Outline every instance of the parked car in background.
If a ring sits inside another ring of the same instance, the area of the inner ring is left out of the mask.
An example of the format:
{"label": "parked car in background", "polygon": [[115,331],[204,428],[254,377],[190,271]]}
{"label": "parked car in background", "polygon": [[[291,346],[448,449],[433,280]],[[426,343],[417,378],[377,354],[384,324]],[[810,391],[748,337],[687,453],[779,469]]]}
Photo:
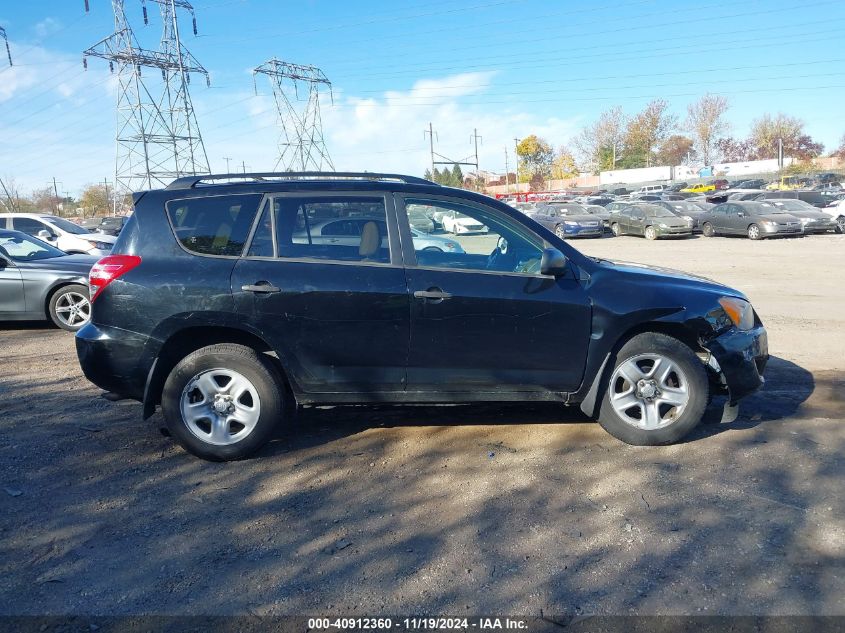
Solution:
{"label": "parked car in background", "polygon": [[[576,405],[621,441],[643,446],[679,442],[700,423],[711,395],[725,395],[730,406],[760,387],[768,355],[766,330],[744,294],[717,283],[681,273],[587,257],[559,237],[503,203],[469,191],[448,188],[417,178],[385,174],[328,174],[323,181],[313,175],[240,175],[237,184],[215,176],[186,177],[135,198],[135,212],[112,253],[91,270],[93,317],[75,336],[83,374],[115,399],[139,399],[146,419],[160,406],[171,436],[192,454],[211,460],[236,460],[256,452],[282,430],[293,431],[293,415],[298,405],[541,402]],[[462,254],[417,252],[402,236],[408,237],[407,205],[426,204],[463,213],[493,234],[464,240],[477,248]],[[315,244],[291,239],[320,204],[340,220],[365,215],[387,223],[388,247],[381,246],[377,222],[367,222],[356,244]]]}
{"label": "parked car in background", "polygon": [[727,179],[715,179],[712,183],[716,191],[717,190],[725,190],[729,188],[729,183]]}
{"label": "parked car in background", "polygon": [[527,215],[531,215],[536,209],[537,205],[531,202],[510,202],[509,205]]}
{"label": "parked car in background", "polygon": [[103,218],[99,217],[94,217],[90,218],[83,218],[76,223],[81,227],[86,229],[90,231],[94,231],[100,224]]}
{"label": "parked car in background", "polygon": [[776,207],[796,217],[801,221],[803,232],[806,234],[834,232],[839,232],[839,225],[835,219],[829,214],[807,203],[797,199],[784,198],[767,200]]}
{"label": "parked car in background", "polygon": [[831,202],[829,198],[816,191],[808,190],[785,190],[781,191],[766,191],[758,195],[755,200],[793,199],[797,199],[806,202],[815,207],[820,208],[826,207]]}
{"label": "parked car in background", "polygon": [[707,238],[719,235],[744,235],[753,240],[779,236],[794,236],[803,234],[801,223],[798,218],[779,209],[769,202],[749,201],[732,201],[717,205],[699,218],[703,233]]}
{"label": "parked car in background", "polygon": [[698,183],[681,189],[681,192],[688,193],[703,193],[713,191],[717,190],[716,189],[715,185],[706,183]]}
{"label": "parked car in background", "polygon": [[639,187],[634,193],[641,194],[659,194],[668,188],[667,185],[658,184],[656,185],[647,185]]}
{"label": "parked car in background", "polygon": [[447,237],[425,233],[412,227],[410,230],[415,250],[419,251],[452,253],[463,253],[465,252],[461,245],[456,241]]}
{"label": "parked car in background", "polygon": [[409,222],[413,228],[422,233],[433,233],[439,226],[430,215],[430,213],[421,208],[416,208],[409,211]]}
{"label": "parked car in background", "polygon": [[625,200],[623,201],[615,201],[605,206],[605,209],[613,214],[618,212],[623,209],[632,204],[632,200]]}
{"label": "parked car in background", "polygon": [[601,196],[592,196],[586,198],[586,204],[591,205],[596,205],[604,207],[615,200],[615,197]]}
{"label": "parked car in background", "polygon": [[597,217],[601,220],[605,231],[610,231],[610,220],[613,214],[604,207],[599,205],[585,204],[583,207],[586,213]]}
{"label": "parked car in background", "polygon": [[743,189],[737,188],[728,192],[724,201],[731,200],[736,200],[740,201],[745,200],[754,200],[766,193],[764,190],[758,189]]}
{"label": "parked car in background", "polygon": [[551,230],[561,239],[568,237],[601,237],[604,231],[604,226],[601,218],[586,211],[582,205],[576,203],[558,202],[549,202],[538,206],[531,218]]}
{"label": "parked car in background", "polygon": [[128,220],[128,216],[109,216],[101,219],[100,223],[95,229],[97,233],[100,233],[117,237]]}
{"label": "parked car in background", "polygon": [[683,189],[688,186],[688,183],[684,181],[674,183],[667,188],[667,191],[677,192]]}
{"label": "parked car in background", "polygon": [[69,254],[86,254],[101,256],[108,254],[116,240],[115,237],[91,232],[63,218],[45,214],[18,213],[0,214],[0,229],[17,230],[37,238]]}
{"label": "parked car in background", "polygon": [[89,321],[91,312],[89,298],[88,273],[98,258],[87,255],[70,255],[40,240],[22,232],[0,229],[0,321],[15,320],[50,320],[59,327],[69,331],[76,331]]}
{"label": "parked car in background", "polygon": [[742,180],[733,188],[738,189],[763,189],[767,183],[767,181],[760,179],[751,179],[747,180]]}
{"label": "parked car in background", "polygon": [[693,232],[700,231],[698,218],[704,211],[698,204],[684,200],[677,201],[673,200],[671,201],[663,200],[652,203],[656,205],[660,206],[668,210],[674,214],[682,218],[693,222],[692,228]]}
{"label": "parked car in background", "polygon": [[629,205],[613,215],[611,222],[611,231],[615,236],[628,235],[640,235],[651,241],[662,237],[683,237],[692,235],[694,220],[680,217],[671,211],[659,205],[647,203],[637,203]]}
{"label": "parked car in background", "polygon": [[480,223],[475,219],[471,217],[454,210],[446,212],[442,216],[442,222],[443,230],[456,235],[460,234],[479,233],[488,233],[488,227]]}

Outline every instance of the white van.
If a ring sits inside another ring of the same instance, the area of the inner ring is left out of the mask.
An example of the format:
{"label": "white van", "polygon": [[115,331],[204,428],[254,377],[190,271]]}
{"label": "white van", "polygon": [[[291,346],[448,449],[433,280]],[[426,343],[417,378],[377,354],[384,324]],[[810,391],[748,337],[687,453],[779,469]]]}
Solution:
{"label": "white van", "polygon": [[641,186],[636,192],[638,194],[657,194],[661,193],[667,189],[667,186],[662,184],[658,185]]}
{"label": "white van", "polygon": [[97,233],[93,233],[63,218],[45,214],[18,213],[0,215],[0,228],[5,228],[22,232],[42,240],[57,248],[70,254],[87,254],[97,256],[104,256],[109,254],[117,238],[113,236]]}

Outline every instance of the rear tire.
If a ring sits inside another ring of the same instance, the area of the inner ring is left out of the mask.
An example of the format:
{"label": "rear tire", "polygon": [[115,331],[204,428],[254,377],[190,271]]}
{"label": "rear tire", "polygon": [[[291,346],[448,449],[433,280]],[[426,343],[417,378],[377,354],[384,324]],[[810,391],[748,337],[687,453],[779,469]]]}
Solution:
{"label": "rear tire", "polygon": [[611,227],[611,233],[616,237],[620,236],[621,232],[618,223],[612,223],[610,229]]}
{"label": "rear tire", "polygon": [[161,399],[162,410],[170,433],[185,450],[200,458],[212,461],[227,461],[245,458],[263,447],[272,437],[280,422],[285,420],[286,396],[276,369],[268,358],[249,347],[229,343],[207,346],[193,352],[177,363],[165,382]]}
{"label": "rear tire", "polygon": [[688,346],[679,340],[661,333],[646,332],[632,337],[617,353],[613,371],[603,394],[598,421],[606,431],[621,441],[634,445],[661,445],[675,443],[689,433],[700,423],[706,409],[709,396],[709,384],[704,365]]}
{"label": "rear tire", "polygon": [[91,308],[88,287],[80,284],[72,284],[60,288],[52,295],[48,304],[48,315],[54,324],[60,328],[75,333],[91,320]]}

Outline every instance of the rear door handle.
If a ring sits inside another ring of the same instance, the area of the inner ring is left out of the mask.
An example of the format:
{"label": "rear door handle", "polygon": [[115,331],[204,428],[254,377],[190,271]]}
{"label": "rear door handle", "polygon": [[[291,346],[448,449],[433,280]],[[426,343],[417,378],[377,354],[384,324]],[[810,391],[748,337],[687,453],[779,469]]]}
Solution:
{"label": "rear door handle", "polygon": [[253,284],[241,286],[242,291],[258,293],[277,293],[282,290],[278,287],[273,285],[265,281],[260,281]]}
{"label": "rear door handle", "polygon": [[414,297],[416,298],[435,301],[436,302],[451,298],[451,294],[438,288],[430,288],[429,290],[421,291],[414,291]]}

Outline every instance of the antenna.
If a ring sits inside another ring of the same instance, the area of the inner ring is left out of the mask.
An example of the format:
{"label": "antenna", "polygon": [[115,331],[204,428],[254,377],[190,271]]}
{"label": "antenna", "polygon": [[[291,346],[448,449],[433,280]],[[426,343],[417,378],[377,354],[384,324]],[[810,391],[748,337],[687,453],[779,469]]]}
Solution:
{"label": "antenna", "polygon": [[[322,171],[327,168],[333,171],[334,167],[326,147],[322,127],[319,96],[321,86],[327,86],[333,102],[331,83],[320,69],[312,66],[294,64],[274,58],[253,69],[253,79],[258,74],[266,75],[272,85],[281,131],[279,143],[279,155],[274,171],[282,170],[287,171]],[[297,104],[300,89],[307,90],[307,100],[303,107]]]}

